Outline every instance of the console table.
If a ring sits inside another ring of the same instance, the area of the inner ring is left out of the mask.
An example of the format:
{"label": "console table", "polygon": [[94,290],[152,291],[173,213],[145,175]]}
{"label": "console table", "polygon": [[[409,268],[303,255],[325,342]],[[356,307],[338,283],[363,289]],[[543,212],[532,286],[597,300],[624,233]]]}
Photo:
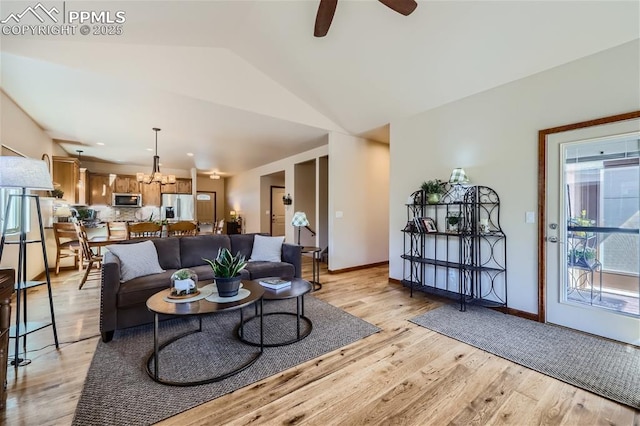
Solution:
{"label": "console table", "polygon": [[321,289],[322,285],[320,282],[320,254],[322,249],[320,247],[310,246],[302,246],[301,251],[302,254],[309,253],[312,255],[312,276],[311,283],[313,287],[313,291],[317,291]]}

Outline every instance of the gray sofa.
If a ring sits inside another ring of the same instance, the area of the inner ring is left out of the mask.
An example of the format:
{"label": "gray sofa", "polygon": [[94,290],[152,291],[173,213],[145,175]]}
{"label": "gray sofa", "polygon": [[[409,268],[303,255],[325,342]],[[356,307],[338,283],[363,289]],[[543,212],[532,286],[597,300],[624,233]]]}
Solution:
{"label": "gray sofa", "polygon": [[[201,258],[214,259],[220,247],[228,248],[234,255],[239,252],[249,259],[253,248],[254,234],[237,234],[229,235],[217,234],[193,236],[157,238],[151,240],[157,249],[159,264],[166,272],[139,277],[125,282],[120,282],[120,263],[118,257],[109,252],[105,252],[102,270],[100,320],[100,331],[104,342],[111,341],[116,330],[153,322],[153,315],[146,309],[146,302],[149,297],[163,289],[169,288],[171,275],[178,269],[189,268],[195,271],[200,281],[213,280],[213,273],[210,266]],[[241,273],[243,281],[274,276],[290,278],[301,276],[301,246],[284,243],[282,247],[281,262],[250,261]],[[137,242],[133,240],[120,243],[125,244]]]}

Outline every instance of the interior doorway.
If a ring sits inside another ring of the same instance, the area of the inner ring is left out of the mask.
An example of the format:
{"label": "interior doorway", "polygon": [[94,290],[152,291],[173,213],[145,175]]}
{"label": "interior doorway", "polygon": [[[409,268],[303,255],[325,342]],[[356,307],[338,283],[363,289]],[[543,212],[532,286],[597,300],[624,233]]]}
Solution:
{"label": "interior doorway", "polygon": [[285,236],[285,209],[283,201],[283,197],[286,189],[282,186],[271,186],[270,188],[271,197],[270,206],[271,217],[270,234],[273,236]]}
{"label": "interior doorway", "polygon": [[216,192],[212,192],[198,191],[196,195],[196,219],[198,220],[199,228],[199,232],[207,233],[209,232],[213,233],[214,225],[217,221],[217,217],[216,213],[217,209],[217,196]]}

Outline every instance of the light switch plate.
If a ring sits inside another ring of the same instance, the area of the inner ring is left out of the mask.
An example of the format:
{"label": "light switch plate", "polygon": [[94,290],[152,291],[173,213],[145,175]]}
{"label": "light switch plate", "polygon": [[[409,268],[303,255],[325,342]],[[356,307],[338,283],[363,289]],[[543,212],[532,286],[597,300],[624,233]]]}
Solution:
{"label": "light switch plate", "polygon": [[535,212],[531,211],[527,211],[525,215],[525,222],[528,223],[535,223]]}
{"label": "light switch plate", "polygon": [[335,213],[335,217],[338,218],[342,218],[343,216],[343,212],[341,211],[336,211]]}

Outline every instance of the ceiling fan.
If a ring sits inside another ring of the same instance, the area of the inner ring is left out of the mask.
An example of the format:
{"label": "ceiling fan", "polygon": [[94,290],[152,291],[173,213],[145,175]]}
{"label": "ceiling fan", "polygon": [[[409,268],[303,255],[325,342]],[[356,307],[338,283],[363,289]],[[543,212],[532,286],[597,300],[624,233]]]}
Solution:
{"label": "ceiling fan", "polygon": [[[334,15],[338,0],[320,0],[320,2],[316,17],[314,32],[314,37],[324,37],[328,32]],[[393,10],[405,16],[407,16],[415,10],[417,6],[417,2],[414,0],[378,0],[382,3]]]}

